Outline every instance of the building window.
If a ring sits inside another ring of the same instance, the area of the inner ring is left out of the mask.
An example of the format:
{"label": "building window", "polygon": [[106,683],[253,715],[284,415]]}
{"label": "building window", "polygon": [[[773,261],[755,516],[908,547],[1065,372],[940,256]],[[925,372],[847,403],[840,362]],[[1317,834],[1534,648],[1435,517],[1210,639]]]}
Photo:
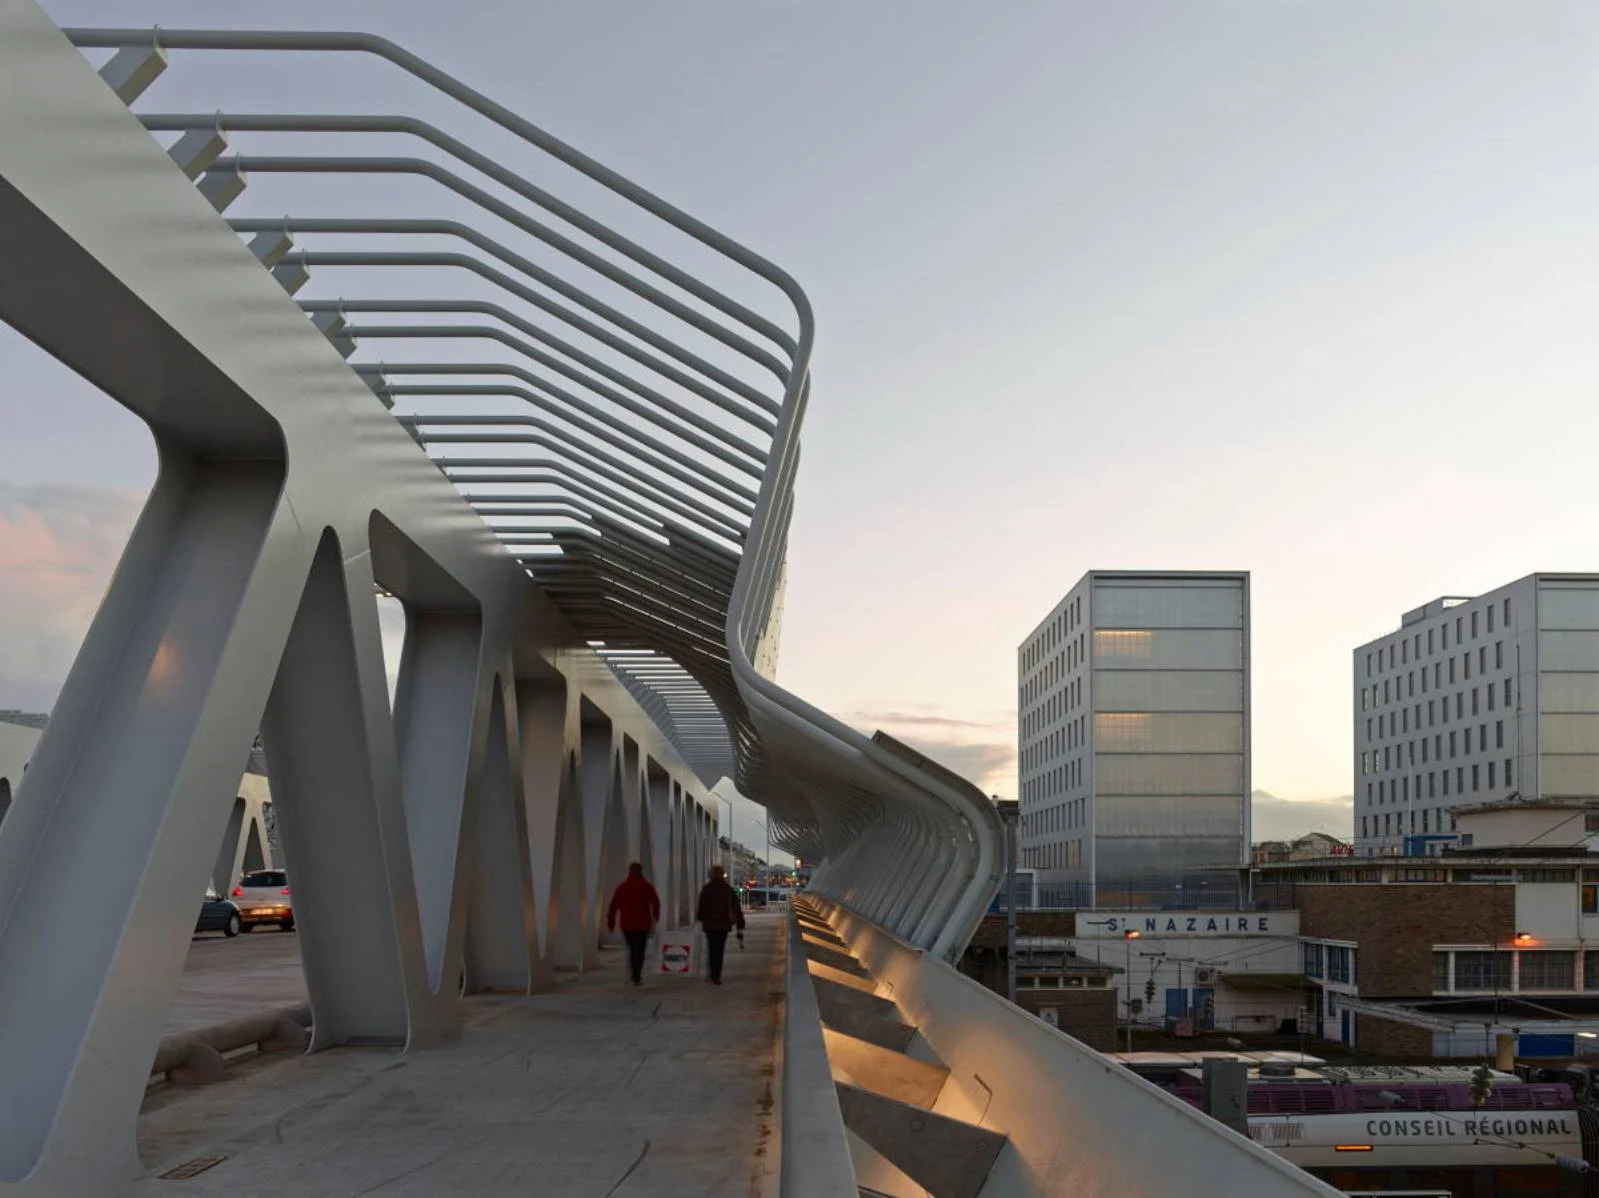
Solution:
{"label": "building window", "polygon": [[1494,605],[1490,604],[1486,610],[1486,631],[1491,634],[1495,629],[1495,610]]}
{"label": "building window", "polygon": [[[1438,993],[1447,993],[1451,990],[1450,965],[1450,952],[1433,952],[1433,992]],[[1596,964],[1599,964],[1599,954],[1595,954]]]}
{"label": "building window", "polygon": [[1324,976],[1323,966],[1324,948],[1322,944],[1305,942],[1302,947],[1303,971],[1307,977],[1320,978]]}
{"label": "building window", "polygon": [[1495,643],[1495,669],[1503,669],[1503,642],[1499,641]]}
{"label": "building window", "polygon": [[1490,761],[1487,765],[1487,778],[1488,786],[1490,790],[1494,789],[1496,785],[1496,762]]}
{"label": "building window", "polygon": [[1599,950],[1584,953],[1583,978],[1583,989],[1588,990],[1599,990]]}
{"label": "building window", "polygon": [[1326,977],[1328,981],[1347,984],[1355,984],[1355,951],[1352,947],[1328,945],[1326,949]]}
{"label": "building window", "polygon": [[1475,793],[1480,790],[1480,766],[1475,764],[1472,767],[1472,789]]}
{"label": "building window", "polygon": [[1489,991],[1497,989],[1509,989],[1511,985],[1511,954],[1493,951],[1457,951],[1454,955],[1455,989],[1463,991]]}
{"label": "building window", "polygon": [[1508,678],[1503,681],[1503,703],[1506,708],[1510,707],[1512,694],[1511,687],[1511,679]]}
{"label": "building window", "polygon": [[[1599,885],[1586,883],[1581,886],[1581,912],[1586,915],[1599,915]],[[1590,959],[1599,960],[1599,949],[1590,954]],[[1594,821],[1595,816],[1591,815],[1587,817],[1590,822]]]}
{"label": "building window", "polygon": [[1478,626],[1479,624],[1477,611],[1473,611],[1470,615],[1471,633],[1472,638],[1475,639],[1478,635]]}
{"label": "building window", "polygon": [[1511,623],[1511,599],[1507,596],[1503,602],[1503,624],[1508,629]]}
{"label": "building window", "polygon": [[1507,787],[1514,785],[1512,765],[1512,759],[1506,759],[1504,763],[1504,782]]}
{"label": "building window", "polygon": [[1496,704],[1496,688],[1491,684],[1486,687],[1487,706],[1487,710],[1491,712],[1495,710]]}
{"label": "building window", "polygon": [[1520,990],[1570,990],[1574,988],[1575,953],[1571,951],[1520,952]]}

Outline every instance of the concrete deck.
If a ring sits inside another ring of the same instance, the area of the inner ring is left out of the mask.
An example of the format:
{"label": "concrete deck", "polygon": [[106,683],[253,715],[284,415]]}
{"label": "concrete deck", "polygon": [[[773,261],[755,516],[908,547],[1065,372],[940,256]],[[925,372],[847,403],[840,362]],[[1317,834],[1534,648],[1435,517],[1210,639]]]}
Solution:
{"label": "concrete deck", "polygon": [[272,927],[228,940],[219,933],[198,934],[192,941],[181,982],[163,1034],[167,1036],[306,1002],[306,991],[297,934],[281,932]]}
{"label": "concrete deck", "polygon": [[228,1080],[199,1089],[152,1089],[139,1128],[140,1152],[156,1175],[198,1158],[220,1156],[223,1161],[187,1180],[148,1179],[127,1193],[195,1198],[354,1198],[358,1195],[568,1196],[576,1198],[750,1198],[768,1191],[776,1164],[773,1059],[782,992],[782,917],[752,916],[745,953],[730,944],[723,987],[701,979],[649,977],[640,989],[627,985],[624,953],[607,949],[601,970],[565,981],[554,993],[533,996],[481,995],[465,1003],[465,1029],[457,1041],[409,1056],[393,1049],[341,1049],[308,1056],[266,1057],[231,1066]]}

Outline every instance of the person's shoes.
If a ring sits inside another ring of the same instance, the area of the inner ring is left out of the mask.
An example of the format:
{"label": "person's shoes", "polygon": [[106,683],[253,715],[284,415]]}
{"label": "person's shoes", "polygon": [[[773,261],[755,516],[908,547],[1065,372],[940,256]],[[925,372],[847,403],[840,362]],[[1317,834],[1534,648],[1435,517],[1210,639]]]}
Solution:
{"label": "person's shoes", "polygon": [[637,986],[641,985],[641,979],[638,977],[633,977],[629,980],[633,986]]}
{"label": "person's shoes", "polygon": [[720,986],[722,983],[722,979],[718,977],[711,979],[714,984]]}

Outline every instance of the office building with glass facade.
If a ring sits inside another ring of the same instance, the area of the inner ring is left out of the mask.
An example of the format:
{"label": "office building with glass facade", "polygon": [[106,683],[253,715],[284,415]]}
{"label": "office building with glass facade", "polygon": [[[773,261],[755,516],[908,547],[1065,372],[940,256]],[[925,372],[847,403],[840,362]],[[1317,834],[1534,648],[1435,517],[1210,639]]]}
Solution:
{"label": "office building with glass facade", "polygon": [[1022,863],[1034,870],[1041,891],[1071,905],[1228,901],[1249,847],[1249,575],[1245,572],[1089,572],[1019,647],[1019,766]]}
{"label": "office building with glass facade", "polygon": [[1358,647],[1353,653],[1353,695],[1356,853],[1363,855],[1428,851],[1456,841],[1454,808],[1518,796],[1528,799],[1599,798],[1599,574],[1533,574],[1477,597],[1442,597],[1404,614],[1397,631]]}

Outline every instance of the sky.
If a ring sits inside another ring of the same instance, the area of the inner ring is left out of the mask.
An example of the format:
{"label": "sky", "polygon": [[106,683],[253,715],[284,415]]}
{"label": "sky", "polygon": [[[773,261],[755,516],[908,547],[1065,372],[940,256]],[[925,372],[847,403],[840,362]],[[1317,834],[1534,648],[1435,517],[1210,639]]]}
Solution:
{"label": "sky", "polygon": [[[1015,646],[1089,568],[1243,568],[1252,572],[1253,785],[1332,831],[1352,787],[1351,650],[1397,626],[1401,612],[1442,594],[1473,594],[1536,570],[1596,570],[1594,469],[1599,292],[1599,9],[1588,3],[1330,2],[952,3],[941,0],[602,0],[582,5],[346,0],[336,24],[388,35],[790,269],[811,296],[819,330],[791,541],[780,683],[868,731],[882,726],[999,794],[1015,794]],[[0,707],[49,707],[155,468],[149,435],[129,415],[5,329],[0,332]],[[331,105],[428,109],[374,67],[233,60],[159,81],[162,105],[208,111],[240,95],[282,111],[316,90]],[[229,11],[207,1],[50,0],[45,7],[62,24],[217,24]],[[330,28],[325,5],[278,0],[273,26]]]}

